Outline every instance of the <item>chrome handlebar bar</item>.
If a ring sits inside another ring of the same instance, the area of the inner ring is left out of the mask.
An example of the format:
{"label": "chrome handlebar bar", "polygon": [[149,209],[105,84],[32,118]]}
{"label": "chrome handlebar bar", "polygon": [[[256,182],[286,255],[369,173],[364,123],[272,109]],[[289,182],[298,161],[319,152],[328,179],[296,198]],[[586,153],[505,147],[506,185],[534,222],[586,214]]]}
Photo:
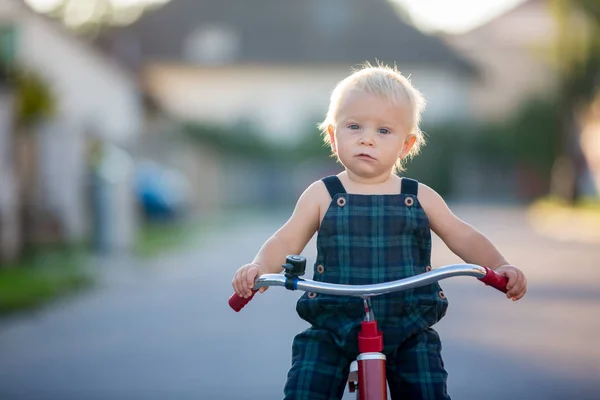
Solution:
{"label": "chrome handlebar bar", "polygon": [[[293,290],[300,290],[322,294],[338,295],[345,296],[370,297],[394,292],[406,290],[433,283],[443,279],[458,276],[472,276],[480,279],[485,277],[487,273],[486,268],[472,264],[454,264],[435,269],[418,275],[399,280],[376,284],[362,285],[347,285],[319,282],[313,280],[298,278],[292,279]],[[289,278],[282,274],[264,274],[257,279],[254,286],[255,290],[269,286],[282,286],[286,287],[290,285]]]}

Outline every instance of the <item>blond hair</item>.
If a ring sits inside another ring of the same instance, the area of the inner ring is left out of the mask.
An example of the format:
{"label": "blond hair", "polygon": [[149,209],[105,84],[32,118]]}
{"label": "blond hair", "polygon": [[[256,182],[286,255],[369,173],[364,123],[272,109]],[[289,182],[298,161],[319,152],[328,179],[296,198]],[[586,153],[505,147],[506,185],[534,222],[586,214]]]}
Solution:
{"label": "blond hair", "polygon": [[[325,120],[318,125],[325,143],[331,145],[328,129],[335,126],[338,110],[345,95],[351,90],[358,90],[379,96],[396,105],[407,105],[409,112],[409,134],[414,135],[416,139],[414,145],[405,159],[414,157],[425,143],[424,133],[420,129],[421,114],[425,106],[425,100],[422,94],[413,86],[408,78],[402,75],[396,66],[392,67],[379,63],[374,66],[367,62],[337,84],[332,92],[328,109]],[[396,171],[403,171],[403,160],[399,159],[396,164]]]}

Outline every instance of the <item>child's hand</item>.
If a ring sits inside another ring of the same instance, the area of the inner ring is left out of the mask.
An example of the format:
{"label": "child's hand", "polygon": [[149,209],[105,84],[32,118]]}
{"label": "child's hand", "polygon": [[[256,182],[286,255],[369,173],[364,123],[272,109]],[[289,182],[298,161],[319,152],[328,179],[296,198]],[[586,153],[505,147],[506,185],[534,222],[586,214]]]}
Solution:
{"label": "child's hand", "polygon": [[525,295],[527,288],[527,282],[526,278],[522,272],[517,268],[511,265],[504,265],[495,269],[495,273],[496,272],[508,278],[507,288],[508,292],[506,293],[507,297],[515,301],[519,300]]}
{"label": "child's hand", "polygon": [[[232,283],[233,288],[236,294],[241,297],[246,298],[250,297],[252,294],[252,289],[253,289],[255,280],[261,275],[260,267],[256,264],[246,264],[238,269],[234,276]],[[261,293],[265,291],[268,287],[264,287],[260,289]]]}

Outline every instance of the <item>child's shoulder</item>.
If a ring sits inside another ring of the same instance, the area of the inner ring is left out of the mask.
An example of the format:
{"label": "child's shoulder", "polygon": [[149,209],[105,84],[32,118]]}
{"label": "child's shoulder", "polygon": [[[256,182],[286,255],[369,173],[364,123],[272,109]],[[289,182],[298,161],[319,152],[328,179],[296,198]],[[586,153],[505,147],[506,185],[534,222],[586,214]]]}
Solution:
{"label": "child's shoulder", "polygon": [[440,209],[446,209],[447,207],[445,201],[439,193],[427,185],[420,182],[418,182],[418,199],[421,205],[425,211],[428,215],[433,212],[435,212]]}
{"label": "child's shoulder", "polygon": [[315,200],[320,200],[324,198],[329,197],[329,193],[322,178],[311,183],[304,191],[301,197],[304,197],[308,199]]}
{"label": "child's shoulder", "polygon": [[[418,186],[418,192],[419,198],[423,195],[424,197],[439,196],[440,196],[436,191],[427,185],[419,181],[412,179]],[[402,178],[405,179],[411,179],[409,178]]]}

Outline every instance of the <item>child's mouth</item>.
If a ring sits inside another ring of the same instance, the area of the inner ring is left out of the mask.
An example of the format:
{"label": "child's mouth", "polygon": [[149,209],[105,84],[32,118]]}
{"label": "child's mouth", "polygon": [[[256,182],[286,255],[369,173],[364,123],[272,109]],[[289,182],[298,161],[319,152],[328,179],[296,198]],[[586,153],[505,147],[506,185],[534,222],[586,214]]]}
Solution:
{"label": "child's mouth", "polygon": [[361,159],[368,160],[374,160],[376,159],[368,154],[362,153],[358,154],[357,153],[356,157]]}

